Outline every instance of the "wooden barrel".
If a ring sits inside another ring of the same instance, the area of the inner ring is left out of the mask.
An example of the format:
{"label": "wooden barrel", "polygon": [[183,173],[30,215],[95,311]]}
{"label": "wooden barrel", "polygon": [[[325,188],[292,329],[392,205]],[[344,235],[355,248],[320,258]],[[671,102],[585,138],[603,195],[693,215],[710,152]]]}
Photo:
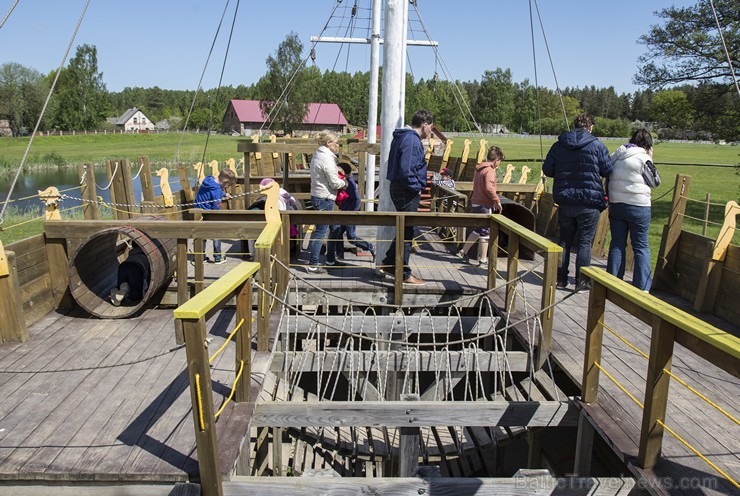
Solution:
{"label": "wooden barrel", "polygon": [[[534,232],[535,230],[535,217],[533,212],[525,206],[506,197],[500,196],[502,207],[502,215],[512,220],[522,226]],[[519,258],[526,260],[534,260],[534,254],[529,248],[520,248]],[[499,245],[505,250],[508,240],[508,236],[502,233],[499,239]],[[505,256],[504,251],[499,254]]]}
{"label": "wooden barrel", "polygon": [[[153,239],[140,230],[127,226],[121,226],[100,231],[82,243],[71,258],[69,269],[70,290],[74,298],[81,307],[92,315],[101,318],[117,319],[132,316],[147,303],[158,290],[168,283],[175,269],[176,240],[172,239],[163,240]],[[110,291],[117,287],[119,265],[126,260],[128,253],[135,245],[142,249],[149,263],[149,273],[148,286],[143,298],[136,302],[125,301],[119,306],[114,306],[110,300]]]}

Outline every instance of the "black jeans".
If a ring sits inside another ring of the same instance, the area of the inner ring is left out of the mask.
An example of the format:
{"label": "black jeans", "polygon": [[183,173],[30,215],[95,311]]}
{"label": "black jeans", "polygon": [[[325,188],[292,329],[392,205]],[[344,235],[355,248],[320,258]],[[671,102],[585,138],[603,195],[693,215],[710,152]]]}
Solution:
{"label": "black jeans", "polygon": [[[391,199],[397,212],[417,212],[420,204],[420,192],[410,190],[391,184],[390,191]],[[403,235],[404,243],[404,257],[403,278],[406,279],[412,275],[409,265],[409,261],[411,252],[411,242],[415,237],[416,227],[406,225]],[[395,261],[396,241],[398,237],[398,233],[396,233],[396,237],[392,242],[382,262],[386,266],[395,266]]]}

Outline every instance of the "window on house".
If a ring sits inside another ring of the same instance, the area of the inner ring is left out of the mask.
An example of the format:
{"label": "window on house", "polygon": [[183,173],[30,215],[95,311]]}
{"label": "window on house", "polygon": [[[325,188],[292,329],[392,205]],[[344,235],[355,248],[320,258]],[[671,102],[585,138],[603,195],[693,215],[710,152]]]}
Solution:
{"label": "window on house", "polygon": [[137,119],[135,116],[133,119],[133,123],[135,124],[137,123]]}

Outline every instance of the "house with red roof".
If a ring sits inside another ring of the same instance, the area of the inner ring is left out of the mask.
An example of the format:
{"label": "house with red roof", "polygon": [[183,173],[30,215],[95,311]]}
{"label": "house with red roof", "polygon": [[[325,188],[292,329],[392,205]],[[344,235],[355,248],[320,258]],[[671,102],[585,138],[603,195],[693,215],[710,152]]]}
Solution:
{"label": "house with red roof", "polygon": [[[244,100],[232,99],[229,103],[223,118],[223,132],[228,134],[233,133],[238,133],[242,135],[251,135],[262,129],[269,132],[269,123],[265,124],[267,116],[263,114],[260,105],[260,101],[254,100]],[[308,112],[302,123],[296,130],[296,134],[315,133],[328,128],[341,134],[346,134],[348,123],[338,105],[333,103],[309,103]]]}

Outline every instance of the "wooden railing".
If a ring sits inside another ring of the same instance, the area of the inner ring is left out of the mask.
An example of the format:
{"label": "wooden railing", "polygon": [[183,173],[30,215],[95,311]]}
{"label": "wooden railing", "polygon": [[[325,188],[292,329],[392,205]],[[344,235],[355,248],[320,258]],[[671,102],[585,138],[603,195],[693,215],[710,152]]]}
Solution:
{"label": "wooden railing", "polygon": [[218,457],[215,419],[208,350],[206,345],[206,319],[233,297],[236,297],[236,321],[239,328],[236,333],[236,349],[235,368],[237,375],[234,386],[234,402],[250,402],[251,370],[252,285],[254,276],[260,268],[260,263],[243,262],[175,310],[176,328],[182,329],[186,348],[188,373],[190,386],[196,445],[199,467],[201,489],[205,495],[222,495],[221,474]]}
{"label": "wooden railing", "polygon": [[[607,300],[644,322],[652,326],[652,331],[644,401],[644,408],[639,442],[638,463],[643,468],[652,468],[658,461],[661,450],[666,410],[674,343],[677,343],[736,377],[740,377],[740,339],[664,302],[656,297],[644,292],[598,268],[584,266],[580,273],[593,282],[589,297],[581,401],[586,404],[595,403],[598,397],[605,309],[605,304]],[[591,444],[593,429],[583,416],[579,428],[576,456],[576,472],[585,475],[590,470]]]}

